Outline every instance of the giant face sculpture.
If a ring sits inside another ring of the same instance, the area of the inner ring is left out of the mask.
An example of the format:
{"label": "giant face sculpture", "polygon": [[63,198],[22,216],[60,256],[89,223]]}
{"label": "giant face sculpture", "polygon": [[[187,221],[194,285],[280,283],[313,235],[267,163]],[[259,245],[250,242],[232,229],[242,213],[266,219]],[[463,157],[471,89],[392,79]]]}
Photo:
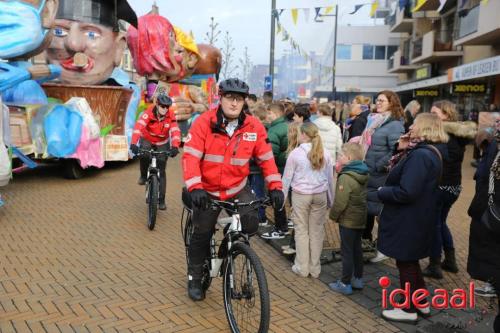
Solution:
{"label": "giant face sculpture", "polygon": [[58,6],[59,0],[35,0],[13,1],[0,0],[0,59],[8,59],[21,58],[26,59],[39,53],[49,44],[52,36],[49,31],[53,25]]}
{"label": "giant face sculpture", "polygon": [[65,83],[90,85],[102,83],[108,79],[116,66],[119,66],[126,44],[125,35],[117,31],[117,19],[123,19],[136,24],[135,14],[125,0],[116,1],[118,8],[116,17],[113,2],[108,0],[82,0],[78,1],[68,0],[61,0],[53,31],[53,39],[47,51],[47,57],[50,63],[62,66],[61,81]]}

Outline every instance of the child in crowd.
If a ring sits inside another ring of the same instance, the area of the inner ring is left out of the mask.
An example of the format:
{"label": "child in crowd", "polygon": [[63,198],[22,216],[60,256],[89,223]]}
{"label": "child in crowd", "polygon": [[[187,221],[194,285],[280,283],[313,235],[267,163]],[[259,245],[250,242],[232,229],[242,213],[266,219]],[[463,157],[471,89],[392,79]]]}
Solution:
{"label": "child in crowd", "polygon": [[[268,123],[268,139],[272,146],[272,150],[277,167],[281,175],[283,175],[287,157],[286,151],[288,146],[288,138],[287,133],[289,129],[284,116],[285,110],[283,105],[278,103],[274,103],[268,106],[266,122]],[[286,210],[284,209],[275,208],[274,213],[275,225],[273,230],[262,234],[261,237],[265,239],[283,239],[288,231],[288,224],[286,214]]]}
{"label": "child in crowd", "polygon": [[283,190],[286,197],[291,186],[292,188],[292,202],[293,212],[292,219],[295,229],[296,255],[292,271],[303,277],[310,275],[315,278],[319,277],[321,269],[320,260],[325,233],[324,228],[327,207],[331,206],[333,198],[333,162],[331,156],[323,147],[317,126],[309,122],[301,124],[299,140],[300,145],[291,152],[288,157],[283,178]]}
{"label": "child in crowd", "polygon": [[331,219],[339,224],[341,243],[342,267],[342,278],[336,282],[330,283],[329,286],[332,290],[347,295],[352,294],[353,289],[363,289],[363,283],[362,279],[363,273],[363,255],[362,251],[361,240],[367,217],[366,198],[367,192],[368,168],[363,161],[363,149],[361,145],[354,143],[347,143],[342,146],[342,150],[337,162],[337,171],[339,171],[334,203],[329,215]]}
{"label": "child in crowd", "polygon": [[[296,148],[300,145],[299,140],[300,128],[300,124],[296,123],[290,123],[288,127],[288,147],[286,152],[287,156]],[[293,228],[293,222],[290,221],[288,225],[289,228],[292,228],[292,231],[290,240],[289,245],[282,246],[283,254],[291,255],[296,253],[295,247],[295,232]],[[291,197],[292,197],[291,193],[292,189],[290,188],[288,192],[289,197],[288,198],[291,207]],[[290,208],[293,210],[293,207]]]}

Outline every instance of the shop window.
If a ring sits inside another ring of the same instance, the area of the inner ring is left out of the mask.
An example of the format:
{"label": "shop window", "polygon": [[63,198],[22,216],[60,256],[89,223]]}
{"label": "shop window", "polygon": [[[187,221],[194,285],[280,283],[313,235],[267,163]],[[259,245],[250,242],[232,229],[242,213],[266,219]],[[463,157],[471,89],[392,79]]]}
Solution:
{"label": "shop window", "polygon": [[338,60],[350,60],[351,58],[351,45],[347,45],[339,44],[337,46],[337,50],[336,55]]}

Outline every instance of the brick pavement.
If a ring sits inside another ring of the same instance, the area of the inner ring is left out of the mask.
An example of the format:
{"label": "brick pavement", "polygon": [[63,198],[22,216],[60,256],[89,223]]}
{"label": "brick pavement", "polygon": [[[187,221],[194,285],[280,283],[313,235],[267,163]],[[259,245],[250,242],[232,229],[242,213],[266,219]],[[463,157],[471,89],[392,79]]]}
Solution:
{"label": "brick pavement", "polygon": [[[7,203],[0,211],[0,333],[21,332],[227,332],[228,328],[223,308],[220,280],[214,281],[204,302],[194,303],[187,298],[185,287],[185,269],[184,250],[180,232],[181,205],[180,200],[181,180],[179,158],[169,162],[167,174],[169,180],[167,198],[169,208],[167,212],[160,212],[156,228],[152,233],[146,226],[146,210],[143,189],[137,185],[138,163],[115,163],[100,171],[92,171],[83,179],[75,181],[64,180],[57,166],[43,167],[17,176],[9,186],[1,189]],[[271,332],[399,332],[399,328],[385,322],[350,298],[335,295],[319,280],[299,278],[291,272],[289,262],[260,239],[255,238],[252,243],[265,265],[271,296]]]}

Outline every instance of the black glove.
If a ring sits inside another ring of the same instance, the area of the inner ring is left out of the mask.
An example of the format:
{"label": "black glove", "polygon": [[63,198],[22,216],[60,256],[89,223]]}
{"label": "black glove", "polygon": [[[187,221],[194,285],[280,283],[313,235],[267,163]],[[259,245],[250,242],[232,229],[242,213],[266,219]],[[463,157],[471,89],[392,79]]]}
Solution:
{"label": "black glove", "polygon": [[280,210],[283,208],[284,204],[284,195],[282,191],[280,190],[273,190],[269,192],[269,197],[270,197],[273,208]]}
{"label": "black glove", "polygon": [[179,149],[175,147],[170,150],[170,155],[172,158],[178,155],[179,153]]}
{"label": "black glove", "polygon": [[193,204],[198,208],[205,210],[209,209],[209,205],[210,199],[208,194],[205,190],[201,189],[196,189],[190,192],[190,193]]}
{"label": "black glove", "polygon": [[135,144],[131,144],[130,147],[131,152],[135,155],[137,155],[139,151],[139,147]]}

